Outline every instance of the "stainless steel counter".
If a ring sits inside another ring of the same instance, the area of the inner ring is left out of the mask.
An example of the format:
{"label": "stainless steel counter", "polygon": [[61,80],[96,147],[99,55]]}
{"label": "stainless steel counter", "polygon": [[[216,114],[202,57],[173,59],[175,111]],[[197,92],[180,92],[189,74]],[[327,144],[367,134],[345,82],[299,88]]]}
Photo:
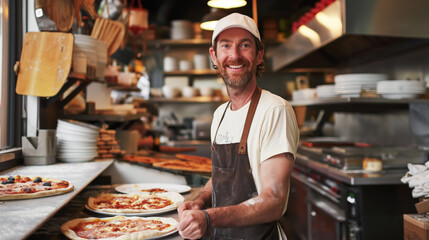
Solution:
{"label": "stainless steel counter", "polygon": [[299,154],[297,154],[296,162],[299,164],[322,173],[334,179],[347,184],[352,185],[382,185],[403,184],[400,180],[405,174],[407,171],[407,169],[390,170],[385,170],[378,172],[369,172],[361,170],[344,171],[339,169],[317,161],[313,160],[306,156]]}
{"label": "stainless steel counter", "polygon": [[78,163],[59,163],[51,165],[35,166],[20,166],[0,172],[0,175],[23,175],[49,177],[65,180],[74,185],[74,190],[68,193],[59,195],[33,199],[0,201],[0,239],[5,240],[25,239],[29,236],[53,216],[89,184],[93,180],[102,172],[113,163],[113,160],[101,160],[97,161]]}
{"label": "stainless steel counter", "polygon": [[[62,209],[58,213],[42,226],[32,235],[27,240],[46,239],[67,239],[61,232],[60,228],[62,224],[70,220],[78,218],[97,217],[111,217],[111,216],[95,213],[88,210],[84,207],[87,202],[89,197],[98,195],[103,192],[116,192],[114,189],[115,185],[93,185],[86,188],[68,204]],[[183,194],[185,200],[189,200],[194,199],[199,192],[201,188],[192,188],[190,192]],[[159,214],[155,216],[162,217],[171,217],[178,220],[177,211],[172,211],[167,213]],[[172,234],[161,239],[171,240],[175,240],[184,239],[177,233]]]}

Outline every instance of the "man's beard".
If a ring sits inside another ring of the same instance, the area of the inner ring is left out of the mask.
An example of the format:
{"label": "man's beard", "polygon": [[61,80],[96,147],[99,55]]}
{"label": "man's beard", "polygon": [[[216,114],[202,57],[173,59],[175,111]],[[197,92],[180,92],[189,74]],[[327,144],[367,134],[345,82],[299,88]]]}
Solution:
{"label": "man's beard", "polygon": [[[238,75],[232,73],[228,73],[225,66],[229,64],[227,62],[225,65],[219,66],[217,71],[218,73],[223,79],[226,85],[227,86],[233,88],[242,88],[248,85],[251,81],[253,77],[256,73],[256,69],[250,69],[245,72]],[[243,61],[239,61],[238,63],[239,64],[235,63],[229,65],[241,65]],[[247,64],[246,62],[246,66],[249,66],[248,62]]]}

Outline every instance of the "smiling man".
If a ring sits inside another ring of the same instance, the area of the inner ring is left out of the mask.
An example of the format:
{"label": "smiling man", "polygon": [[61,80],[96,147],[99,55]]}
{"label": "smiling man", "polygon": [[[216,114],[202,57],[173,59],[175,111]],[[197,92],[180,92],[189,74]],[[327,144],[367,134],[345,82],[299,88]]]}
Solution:
{"label": "smiling man", "polygon": [[212,177],[194,200],[185,202],[178,208],[179,216],[178,234],[187,239],[198,239],[208,234],[213,239],[287,239],[277,221],[286,211],[289,188],[290,176],[299,139],[299,133],[294,113],[290,105],[284,99],[258,87],[256,79],[263,71],[263,60],[264,50],[258,29],[252,18],[234,12],[218,22],[213,33],[212,46],[209,50],[214,68],[223,79],[227,88],[230,101],[222,105],[215,111],[211,128],[212,150]]}

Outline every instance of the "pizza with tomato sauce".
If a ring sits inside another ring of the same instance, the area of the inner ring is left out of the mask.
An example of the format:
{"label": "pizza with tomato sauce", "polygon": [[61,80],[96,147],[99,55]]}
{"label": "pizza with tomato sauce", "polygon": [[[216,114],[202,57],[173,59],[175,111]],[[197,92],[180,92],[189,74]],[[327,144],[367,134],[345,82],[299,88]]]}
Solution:
{"label": "pizza with tomato sauce", "polygon": [[61,226],[61,230],[65,236],[71,239],[107,239],[111,240],[118,239],[131,239],[138,240],[163,236],[168,235],[171,233],[176,232],[177,222],[175,219],[171,218],[151,217],[152,218],[133,217],[115,216],[117,217],[105,218],[82,218],[71,220]]}
{"label": "pizza with tomato sauce", "polygon": [[211,165],[211,158],[204,157],[200,156],[184,154],[176,154],[175,156],[180,159],[193,162],[202,164],[206,164]]}
{"label": "pizza with tomato sauce", "polygon": [[167,160],[162,162],[156,163],[153,164],[154,167],[158,167],[168,169],[185,171],[196,172],[201,172],[210,173],[211,171],[211,164],[198,163],[187,161],[185,161],[177,159],[178,160]]}
{"label": "pizza with tomato sauce", "polygon": [[151,194],[140,194],[136,193],[130,194],[121,194],[103,193],[95,197],[89,197],[87,206],[90,210],[94,210],[98,212],[113,213],[140,213],[144,214],[164,212],[176,209],[184,200],[183,196],[178,193],[172,192],[165,192],[167,193]]}
{"label": "pizza with tomato sauce", "polygon": [[62,194],[73,190],[74,186],[67,181],[50,178],[41,177],[35,176],[24,176],[16,175],[14,176],[0,176],[0,200],[10,200],[23,199],[43,197],[48,196]]}

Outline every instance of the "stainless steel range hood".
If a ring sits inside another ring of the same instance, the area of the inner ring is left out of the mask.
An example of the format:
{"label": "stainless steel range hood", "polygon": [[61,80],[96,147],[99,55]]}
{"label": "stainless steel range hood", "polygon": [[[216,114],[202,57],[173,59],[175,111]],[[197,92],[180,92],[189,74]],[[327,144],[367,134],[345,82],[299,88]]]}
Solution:
{"label": "stainless steel range hood", "polygon": [[315,16],[311,21],[301,27],[279,46],[266,52],[266,57],[270,62],[273,71],[302,68],[334,68],[347,62],[357,63],[388,56],[395,53],[409,50],[414,47],[418,47],[429,43],[429,0],[337,0]]}

